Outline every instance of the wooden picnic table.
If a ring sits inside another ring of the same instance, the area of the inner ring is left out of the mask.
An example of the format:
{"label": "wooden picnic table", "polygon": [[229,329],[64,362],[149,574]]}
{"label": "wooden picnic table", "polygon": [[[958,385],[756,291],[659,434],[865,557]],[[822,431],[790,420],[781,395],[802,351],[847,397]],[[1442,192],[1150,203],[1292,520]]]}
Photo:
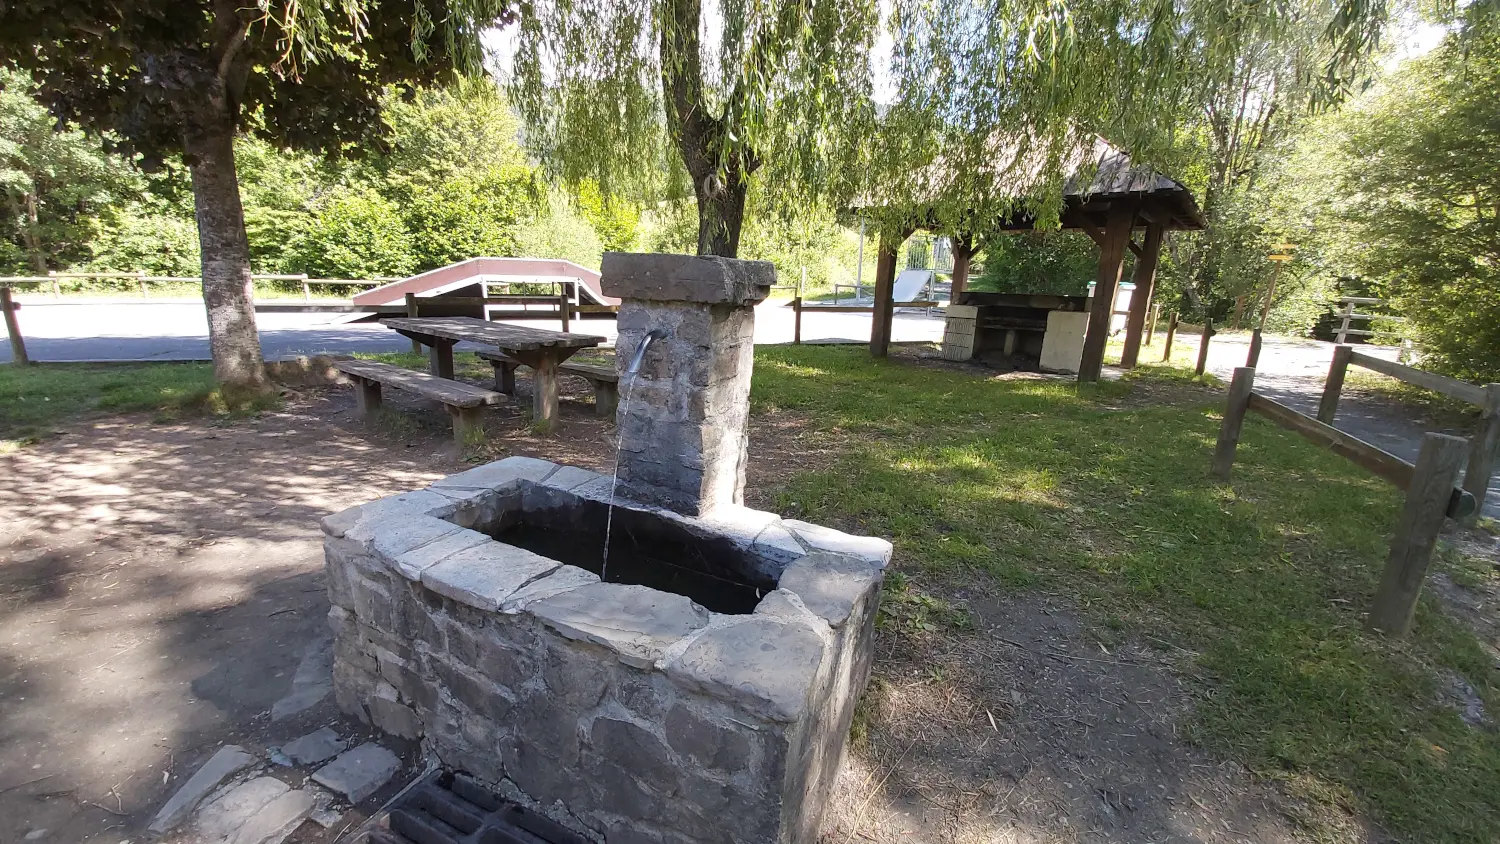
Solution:
{"label": "wooden picnic table", "polygon": [[541,429],[550,429],[555,422],[558,406],[558,365],[582,348],[595,347],[606,340],[601,336],[561,332],[526,326],[515,326],[472,317],[442,317],[438,318],[388,318],[380,320],[384,325],[430,348],[432,375],[449,379],[454,378],[453,345],[462,340],[497,348],[532,368],[534,373],[534,420]]}

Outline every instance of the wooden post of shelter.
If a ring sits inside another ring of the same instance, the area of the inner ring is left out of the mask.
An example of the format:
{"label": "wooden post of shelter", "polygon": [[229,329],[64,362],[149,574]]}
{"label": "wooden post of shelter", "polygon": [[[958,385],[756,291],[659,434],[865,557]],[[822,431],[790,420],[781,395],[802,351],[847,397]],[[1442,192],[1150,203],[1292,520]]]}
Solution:
{"label": "wooden post of shelter", "polygon": [[1077,378],[1078,382],[1091,382],[1099,380],[1112,320],[1115,298],[1122,271],[1124,254],[1127,249],[1136,212],[1135,203],[1115,202],[1109,209],[1105,228],[1098,240],[1100,253],[1091,311],[1087,326]]}
{"label": "wooden post of shelter", "polygon": [[564,285],[559,296],[559,307],[561,326],[562,332],[566,333],[570,331],[570,322],[571,298]]}
{"label": "wooden post of shelter", "polygon": [[0,311],[3,311],[3,317],[12,351],[14,363],[28,366],[31,362],[26,350],[16,314],[19,307],[12,299],[12,289],[7,285],[0,285]]}
{"label": "wooden post of shelter", "polygon": [[877,256],[874,302],[870,344],[871,354],[877,357],[887,357],[891,337],[893,320],[893,293],[897,254],[902,243],[909,237],[911,230],[894,232],[881,232]]}
{"label": "wooden post of shelter", "polygon": [[1490,383],[1483,388],[1486,396],[1478,429],[1469,442],[1469,457],[1464,480],[1464,489],[1474,496],[1476,503],[1475,513],[1465,521],[1476,522],[1483,507],[1497,457],[1500,453],[1500,384]]}
{"label": "wooden post of shelter", "polygon": [[1196,376],[1201,376],[1205,373],[1210,341],[1215,332],[1212,326],[1212,320],[1205,316],[1201,337],[1198,357],[1195,372]]}
{"label": "wooden post of shelter", "polygon": [[958,304],[960,295],[966,290],[972,259],[975,249],[972,237],[965,235],[954,235],[951,239],[951,244],[953,263],[950,291],[950,304]]}
{"label": "wooden post of shelter", "polygon": [[802,331],[802,313],[803,301],[801,296],[793,298],[792,307],[794,311],[794,336],[793,343],[800,345],[802,341],[801,337]]}
{"label": "wooden post of shelter", "polygon": [[1136,366],[1149,311],[1154,293],[1154,285],[1164,230],[1160,223],[1152,222],[1147,225],[1143,242],[1136,258],[1132,279],[1135,285],[1127,318],[1126,333],[1120,363],[1121,368],[1132,368]]}
{"label": "wooden post of shelter", "polygon": [[1160,313],[1160,303],[1152,302],[1150,311],[1143,341],[1143,345],[1148,346],[1152,345]]}
{"label": "wooden post of shelter", "polygon": [[1429,432],[1424,438],[1406,494],[1406,500],[1368,620],[1368,627],[1401,638],[1409,633],[1421,587],[1431,561],[1437,540],[1446,520],[1458,475],[1467,447],[1463,438]]}

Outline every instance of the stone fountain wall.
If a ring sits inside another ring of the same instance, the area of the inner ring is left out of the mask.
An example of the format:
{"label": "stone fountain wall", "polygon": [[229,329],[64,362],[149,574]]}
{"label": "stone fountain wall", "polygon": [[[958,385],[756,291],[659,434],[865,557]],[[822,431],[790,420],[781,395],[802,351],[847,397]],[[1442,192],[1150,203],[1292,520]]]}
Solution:
{"label": "stone fountain wall", "polygon": [[420,739],[429,755],[549,814],[587,836],[610,844],[813,843],[858,697],[868,678],[879,589],[891,545],[726,503],[702,518],[656,510],[656,516],[703,536],[728,540],[777,584],[748,615],[713,614],[681,595],[599,580],[598,576],[492,539],[532,511],[607,499],[610,479],[583,470],[526,458],[510,458],[443,479],[430,487],[352,508],[323,520],[336,652],[335,687],[340,707],[389,733]]}
{"label": "stone fountain wall", "polygon": [[[621,298],[615,354],[628,400],[618,410],[621,483],[633,498],[690,514],[706,514],[720,506],[743,503],[750,382],[753,368],[754,305],[765,298],[775,281],[775,267],[768,262],[663,254],[605,253],[600,281],[604,294]],[[623,370],[649,330],[662,329],[667,337],[652,344],[633,383]]]}

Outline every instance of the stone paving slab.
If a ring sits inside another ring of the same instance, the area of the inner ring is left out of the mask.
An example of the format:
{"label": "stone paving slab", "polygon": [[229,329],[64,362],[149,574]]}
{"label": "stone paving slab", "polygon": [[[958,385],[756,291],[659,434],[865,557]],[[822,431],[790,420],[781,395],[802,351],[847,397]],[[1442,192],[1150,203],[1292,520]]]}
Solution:
{"label": "stone paving slab", "polygon": [[323,762],[333,757],[346,747],[346,742],[331,727],[323,727],[288,743],[281,748],[281,752],[296,764],[311,765]]}
{"label": "stone paving slab", "polygon": [[157,834],[166,832],[185,820],[195,807],[227,777],[253,764],[256,758],[238,746],[228,745],[222,747],[187,780],[160,809],[148,829]]}
{"label": "stone paving slab", "polygon": [[340,755],[313,775],[313,781],[343,795],[353,803],[358,803],[375,792],[394,776],[402,764],[397,756],[379,744],[368,742]]}

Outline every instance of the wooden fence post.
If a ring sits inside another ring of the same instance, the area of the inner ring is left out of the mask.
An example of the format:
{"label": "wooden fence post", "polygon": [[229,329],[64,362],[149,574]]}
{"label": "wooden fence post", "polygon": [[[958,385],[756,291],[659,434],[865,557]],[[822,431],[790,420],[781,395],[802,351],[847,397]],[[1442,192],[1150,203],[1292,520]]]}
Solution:
{"label": "wooden fence post", "polygon": [[[1232,323],[1232,329],[1239,330],[1242,326],[1242,321],[1246,300],[1244,295],[1236,297]],[[1247,366],[1253,367],[1255,363],[1247,363]]]}
{"label": "wooden fence post", "polygon": [[1153,303],[1149,314],[1148,323],[1143,340],[1144,344],[1148,346],[1152,344],[1153,339],[1159,317],[1160,309],[1160,303]]}
{"label": "wooden fence post", "polygon": [[794,344],[801,345],[802,313],[802,298],[799,296],[793,299],[792,304],[794,312]]}
{"label": "wooden fence post", "polygon": [[16,314],[19,305],[14,303],[12,297],[12,289],[8,286],[0,286],[0,310],[3,310],[3,316],[13,355],[13,363],[28,366],[31,362],[27,354]]}
{"label": "wooden fence post", "polygon": [[304,293],[304,301],[311,303],[311,292],[308,280],[309,276],[306,273],[302,274],[300,279],[302,288]]}
{"label": "wooden fence post", "polygon": [[48,271],[48,275],[51,283],[52,295],[54,299],[61,299],[60,287],[56,271]]}
{"label": "wooden fence post", "polygon": [[1195,370],[1196,376],[1202,376],[1206,369],[1206,365],[1210,340],[1214,333],[1211,319],[1205,317],[1203,327],[1198,358]]}
{"label": "wooden fence post", "polygon": [[1334,422],[1343,384],[1353,353],[1352,347],[1347,345],[1337,345],[1334,350],[1332,362],[1323,393],[1320,400],[1316,416],[1319,421],[1331,426]]}
{"label": "wooden fence post", "polygon": [[559,295],[559,305],[561,320],[561,330],[565,333],[569,332],[570,328],[570,316],[571,301],[568,293],[565,291]]}
{"label": "wooden fence post", "polygon": [[[404,297],[406,308],[408,318],[418,318],[418,307],[416,293],[407,292]],[[411,340],[412,350],[414,354],[422,354],[423,350],[421,343],[414,339]]]}
{"label": "wooden fence post", "polygon": [[1405,637],[1410,631],[1418,597],[1440,533],[1443,527],[1467,444],[1462,438],[1428,432],[1424,437],[1398,526],[1368,620],[1368,627],[1396,637]]}
{"label": "wooden fence post", "polygon": [[1476,504],[1474,513],[1463,520],[1470,524],[1476,522],[1483,508],[1497,455],[1500,451],[1500,384],[1485,385],[1486,400],[1478,429],[1469,442],[1469,457],[1464,480],[1464,489],[1474,496]]}
{"label": "wooden fence post", "polygon": [[1169,362],[1171,358],[1172,347],[1179,320],[1177,312],[1174,311],[1170,316],[1167,333],[1164,344],[1163,362]]}
{"label": "wooden fence post", "polygon": [[1227,397],[1225,409],[1211,468],[1211,475],[1225,481],[1229,480],[1245,416],[1247,412],[1256,370],[1250,367],[1240,367],[1235,369]]}
{"label": "wooden fence post", "polygon": [[145,281],[146,275],[145,271],[138,271],[137,276],[137,281],[140,294],[143,299],[147,298],[146,283]]}
{"label": "wooden fence post", "polygon": [[1252,335],[1245,365],[1252,368],[1258,366],[1258,360],[1262,346],[1262,334],[1261,329],[1256,328],[1252,330]]}
{"label": "wooden fence post", "polygon": [[1354,314],[1355,303],[1351,301],[1346,303],[1345,307],[1341,314],[1342,318],[1340,327],[1337,333],[1336,343],[1343,346],[1347,341],[1347,335],[1350,330],[1350,324]]}

